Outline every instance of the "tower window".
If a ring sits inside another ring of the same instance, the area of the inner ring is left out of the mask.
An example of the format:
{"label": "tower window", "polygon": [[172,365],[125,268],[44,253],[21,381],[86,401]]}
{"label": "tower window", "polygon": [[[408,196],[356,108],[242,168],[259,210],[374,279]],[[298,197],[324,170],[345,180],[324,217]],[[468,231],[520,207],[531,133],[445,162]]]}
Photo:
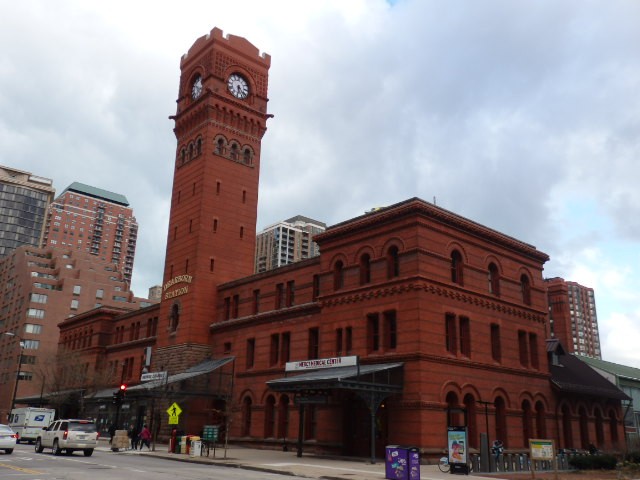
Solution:
{"label": "tower window", "polygon": [[371,279],[370,262],[370,258],[369,254],[363,254],[360,259],[360,284],[362,285],[370,283]]}
{"label": "tower window", "polygon": [[240,228],[240,238],[242,239],[244,235],[244,228],[242,225]]}
{"label": "tower window", "polygon": [[530,283],[529,279],[527,275],[523,274],[520,279],[521,287],[522,300],[525,305],[531,305],[531,294]]}
{"label": "tower window", "polygon": [[233,160],[238,160],[238,156],[239,156],[238,152],[238,148],[237,144],[233,144],[231,147],[230,154],[230,158]]}
{"label": "tower window", "polygon": [[214,270],[214,259],[212,258],[210,258],[210,271],[213,272]]}
{"label": "tower window", "polygon": [[196,142],[196,155],[200,155],[202,151],[202,139],[200,138],[198,138]]}
{"label": "tower window", "polygon": [[242,202],[245,203],[246,203],[246,198],[247,194],[246,190],[243,190],[242,195]]}
{"label": "tower window", "polygon": [[249,148],[245,148],[243,154],[243,160],[244,164],[249,165],[251,165],[251,152]]}
{"label": "tower window", "polygon": [[221,138],[219,138],[216,143],[215,153],[222,156],[224,153],[224,140]]}
{"label": "tower window", "polygon": [[455,250],[451,254],[451,281],[456,284],[463,285],[463,264],[462,257],[459,251]]}
{"label": "tower window", "polygon": [[489,292],[496,296],[500,296],[500,287],[499,272],[497,267],[494,263],[490,263],[488,270],[488,274]]}
{"label": "tower window", "polygon": [[216,233],[218,228],[218,219],[214,219],[213,222],[213,232]]}
{"label": "tower window", "polygon": [[189,224],[189,233],[192,233],[192,229],[193,221],[194,220],[190,219]]}
{"label": "tower window", "polygon": [[216,195],[219,195],[221,191],[221,183],[222,182],[218,181],[216,183]]}

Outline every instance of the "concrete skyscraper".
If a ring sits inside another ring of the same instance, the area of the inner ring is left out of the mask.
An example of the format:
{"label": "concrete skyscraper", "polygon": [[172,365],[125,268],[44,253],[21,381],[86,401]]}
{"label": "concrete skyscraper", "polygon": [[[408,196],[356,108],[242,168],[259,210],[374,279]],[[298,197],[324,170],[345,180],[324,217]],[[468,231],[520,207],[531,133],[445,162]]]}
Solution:
{"label": "concrete skyscraper", "polygon": [[575,282],[567,281],[559,277],[544,279],[547,286],[551,332],[553,336],[559,339],[570,352],[595,358],[601,358],[601,353],[594,290],[588,287],[583,286]]}
{"label": "concrete skyscraper", "polygon": [[99,257],[101,261],[105,261],[117,265],[127,281],[131,281],[138,231],[138,225],[126,196],[76,182],[74,182],[56,198],[49,208],[42,246],[70,248],[83,251]]}

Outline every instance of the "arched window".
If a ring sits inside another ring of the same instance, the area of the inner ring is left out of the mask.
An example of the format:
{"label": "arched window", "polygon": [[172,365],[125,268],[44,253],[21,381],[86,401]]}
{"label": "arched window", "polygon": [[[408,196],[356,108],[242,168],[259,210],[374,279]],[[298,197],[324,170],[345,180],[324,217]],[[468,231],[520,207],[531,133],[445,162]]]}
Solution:
{"label": "arched window", "polygon": [[252,401],[250,397],[246,396],[243,401],[242,406],[242,435],[246,437],[251,436],[252,408]]}
{"label": "arched window", "polygon": [[496,433],[495,439],[502,441],[505,448],[507,447],[508,437],[507,427],[506,418],[507,420],[506,411],[506,405],[504,399],[501,397],[497,397],[494,402],[496,423],[495,428],[496,430],[495,435]]}
{"label": "arched window", "polygon": [[586,410],[584,406],[581,406],[578,412],[579,418],[580,437],[581,445],[581,449],[588,449],[590,441],[589,440],[588,423],[588,419]]}
{"label": "arched window", "polygon": [[278,410],[278,438],[286,439],[288,436],[289,414],[289,398],[287,395],[283,395],[280,399]]}
{"label": "arched window", "polygon": [[399,276],[399,251],[397,246],[391,246],[387,252],[387,278],[393,278]]}
{"label": "arched window", "polygon": [[447,426],[458,426],[462,424],[460,414],[461,411],[457,394],[453,392],[449,392],[446,397],[447,411]]}
{"label": "arched window", "polygon": [[193,159],[194,155],[194,148],[193,143],[190,143],[188,149],[188,156],[189,160]]}
{"label": "arched window", "polygon": [[177,330],[179,323],[180,316],[179,305],[177,304],[173,304],[171,308],[170,321],[170,331],[174,332]]}
{"label": "arched window", "polygon": [[470,394],[466,394],[464,398],[464,405],[467,412],[468,437],[469,447],[473,448],[477,448],[479,446],[478,435],[477,410],[477,404],[474,397]]}
{"label": "arched window", "polygon": [[[596,443],[596,447],[602,448],[605,439],[604,437],[603,418],[601,410],[598,408],[596,408],[595,413],[595,423]],[[542,438],[544,437],[539,437]]]}
{"label": "arched window", "polygon": [[546,438],[546,426],[544,406],[539,400],[536,404],[536,426],[537,434],[536,438]]}
{"label": "arched window", "polygon": [[572,418],[570,410],[568,406],[564,405],[561,410],[562,419],[563,437],[564,443],[563,448],[573,448],[572,422]]}
{"label": "arched window", "polygon": [[522,300],[525,305],[531,305],[531,292],[530,283],[529,279],[527,275],[523,274],[520,278]]}
{"label": "arched window", "polygon": [[528,446],[529,438],[534,438],[533,434],[532,415],[531,403],[527,400],[522,401],[522,422],[523,444],[525,447]]}
{"label": "arched window", "polygon": [[180,155],[181,159],[181,164],[184,164],[186,160],[186,149],[182,147]]}
{"label": "arched window", "polygon": [[611,441],[614,447],[618,447],[618,422],[614,412],[612,410],[609,415],[609,424],[611,437]]}
{"label": "arched window", "polygon": [[234,160],[238,160],[238,148],[237,144],[234,143],[231,147],[230,154],[230,158]]}
{"label": "arched window", "polygon": [[196,155],[200,155],[202,152],[202,139],[200,138],[198,138],[196,142]]}
{"label": "arched window", "polygon": [[451,278],[452,282],[463,286],[463,264],[462,257],[459,251],[455,250],[451,253]]}
{"label": "arched window", "polygon": [[218,155],[224,155],[224,139],[220,138],[219,138],[216,143],[215,152]]}
{"label": "arched window", "polygon": [[243,163],[247,165],[251,165],[251,151],[249,148],[245,148],[243,152]]}
{"label": "arched window", "polygon": [[500,296],[500,285],[499,272],[497,267],[494,263],[490,263],[488,269],[488,274],[489,292],[496,296]]}
{"label": "arched window", "polygon": [[275,404],[275,398],[271,395],[269,395],[266,400],[265,405],[265,413],[264,411],[265,419],[265,429],[264,438],[270,438],[274,437],[275,431],[275,417],[276,413]]}
{"label": "arched window", "polygon": [[339,260],[335,263],[334,267],[333,276],[334,290],[338,290],[344,287],[344,279],[343,262]]}
{"label": "arched window", "polygon": [[361,256],[360,261],[360,284],[362,285],[370,283],[371,279],[370,262],[370,255],[365,253]]}

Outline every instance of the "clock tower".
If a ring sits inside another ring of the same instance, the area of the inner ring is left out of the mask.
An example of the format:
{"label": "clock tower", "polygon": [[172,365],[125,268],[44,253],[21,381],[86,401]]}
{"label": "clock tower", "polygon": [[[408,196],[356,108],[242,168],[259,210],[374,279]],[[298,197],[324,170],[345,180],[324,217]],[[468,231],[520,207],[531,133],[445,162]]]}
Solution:
{"label": "clock tower", "polygon": [[215,321],[217,285],[253,274],[254,263],[261,141],[266,130],[268,73],[271,59],[242,37],[227,35],[215,27],[209,34],[199,38],[182,58],[180,82],[174,130],[177,140],[171,205],[156,350],[153,360],[154,370],[164,369],[172,373],[207,357],[211,353],[209,327]]}

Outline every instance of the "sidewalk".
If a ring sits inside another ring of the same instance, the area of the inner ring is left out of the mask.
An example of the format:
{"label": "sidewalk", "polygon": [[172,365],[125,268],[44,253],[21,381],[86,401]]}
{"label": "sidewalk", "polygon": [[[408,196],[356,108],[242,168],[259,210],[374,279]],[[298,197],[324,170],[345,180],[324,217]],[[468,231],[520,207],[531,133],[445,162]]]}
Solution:
{"label": "sidewalk", "polygon": [[[113,454],[141,455],[153,457],[160,457],[177,461],[211,464],[286,475],[290,475],[327,480],[385,480],[385,466],[383,458],[376,460],[377,464],[371,464],[369,459],[358,459],[323,456],[305,453],[300,458],[296,456],[296,451],[266,450],[246,448],[237,446],[230,446],[227,450],[226,459],[224,448],[217,448],[214,457],[212,449],[208,457],[192,457],[186,454],[180,454],[168,453],[168,446],[164,444],[156,444],[155,451],[148,451],[145,446],[143,451],[124,450]],[[421,480],[451,480],[452,476],[448,473],[441,472],[436,465],[421,465]],[[97,450],[111,451],[106,441]],[[473,476],[474,480],[490,479],[495,480],[488,477]]]}

